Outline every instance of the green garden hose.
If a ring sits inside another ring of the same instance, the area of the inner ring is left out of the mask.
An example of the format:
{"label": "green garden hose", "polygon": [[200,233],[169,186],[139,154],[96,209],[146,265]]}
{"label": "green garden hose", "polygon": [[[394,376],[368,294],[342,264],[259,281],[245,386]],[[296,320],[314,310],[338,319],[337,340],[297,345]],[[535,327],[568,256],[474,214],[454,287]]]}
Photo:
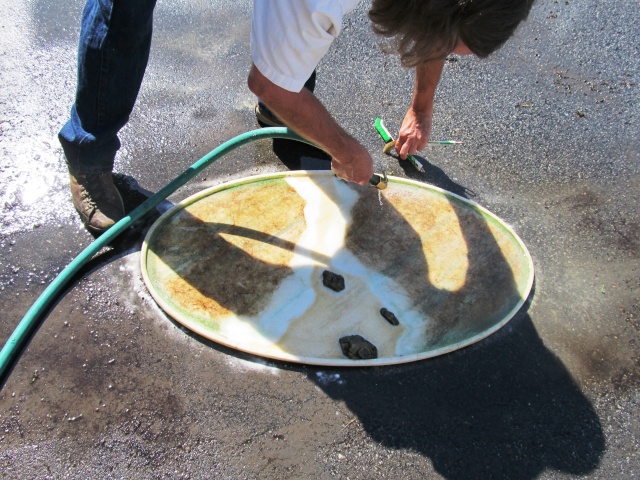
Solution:
{"label": "green garden hose", "polygon": [[114,225],[80,253],[47,287],[28,311],[11,335],[0,352],[0,390],[8,378],[10,369],[19,356],[34,332],[42,315],[64,289],[73,276],[103,248],[137,221],[185,184],[213,162],[235,149],[252,141],[270,138],[278,138],[289,139],[309,143],[285,127],[270,127],[247,132],[231,139],[210,152],[195,163],[188,169]]}

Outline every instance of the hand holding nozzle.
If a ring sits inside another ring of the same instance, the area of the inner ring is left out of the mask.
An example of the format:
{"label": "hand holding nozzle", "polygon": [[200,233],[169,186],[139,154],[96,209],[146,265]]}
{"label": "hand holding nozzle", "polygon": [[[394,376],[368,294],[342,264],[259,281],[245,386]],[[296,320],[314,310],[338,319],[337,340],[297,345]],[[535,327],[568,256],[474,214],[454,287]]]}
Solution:
{"label": "hand holding nozzle", "polygon": [[[383,150],[384,154],[389,154],[395,147],[395,141],[381,119],[377,117],[374,124],[377,131],[385,143]],[[428,141],[427,144],[434,145],[448,145],[461,144],[461,141],[451,140],[442,140],[438,141]],[[424,169],[420,163],[410,154],[408,154],[407,159],[414,167],[417,170],[422,173],[425,173]]]}
{"label": "hand holding nozzle", "polygon": [[336,176],[346,181],[349,181],[363,185],[369,184],[381,190],[386,188],[388,181],[386,173],[380,174],[374,173],[373,168],[373,160],[368,150],[353,138],[349,137],[350,142],[347,144],[348,148],[344,148],[340,150],[339,155],[332,156],[331,167]]}

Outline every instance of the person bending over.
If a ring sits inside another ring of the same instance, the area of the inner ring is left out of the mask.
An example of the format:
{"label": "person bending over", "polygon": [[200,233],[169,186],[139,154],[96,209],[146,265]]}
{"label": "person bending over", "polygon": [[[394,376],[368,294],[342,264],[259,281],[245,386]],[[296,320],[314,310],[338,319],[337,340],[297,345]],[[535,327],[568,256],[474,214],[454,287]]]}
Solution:
{"label": "person bending over", "polygon": [[[340,179],[366,185],[373,174],[373,160],[366,148],[341,127],[309,89],[302,88],[341,30],[343,17],[356,8],[360,0],[254,0],[251,40],[252,64],[248,78],[249,89],[259,98],[256,114],[260,123],[269,115],[273,124],[282,123],[327,152],[332,158],[332,169]],[[412,99],[399,131],[395,147],[402,159],[423,149],[429,139],[435,93],[447,54],[474,55],[484,58],[502,46],[513,34],[520,23],[528,16],[533,0],[373,0],[368,15],[375,33],[395,38],[402,65],[416,69]]]}

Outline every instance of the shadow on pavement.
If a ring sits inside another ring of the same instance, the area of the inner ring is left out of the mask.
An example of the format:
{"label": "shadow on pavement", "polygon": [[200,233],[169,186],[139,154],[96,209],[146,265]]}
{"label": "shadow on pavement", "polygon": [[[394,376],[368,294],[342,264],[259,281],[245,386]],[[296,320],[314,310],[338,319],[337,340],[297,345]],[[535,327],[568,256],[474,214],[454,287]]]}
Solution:
{"label": "shadow on pavement", "polygon": [[412,450],[430,458],[436,471],[448,479],[493,478],[516,479],[534,479],[547,469],[578,475],[588,474],[597,467],[605,448],[604,434],[597,415],[589,401],[581,392],[560,360],[543,345],[528,314],[522,313],[511,321],[510,326],[476,345],[439,358],[401,366],[371,369],[335,370],[343,381],[328,383],[319,380],[327,378],[326,369],[322,375],[309,374],[310,379],[335,400],[342,401],[358,418],[363,428],[374,441],[391,448]]}
{"label": "shadow on pavement", "polygon": [[439,357],[402,365],[367,368],[332,368],[298,365],[261,358],[217,344],[190,331],[168,316],[168,321],[192,338],[213,349],[230,356],[304,374],[334,401],[341,402],[353,413],[371,440],[387,448],[413,451],[429,459],[437,473],[450,480],[487,479],[533,480],[547,470],[573,475],[587,475],[598,467],[606,447],[604,434],[598,415],[562,363],[541,341],[525,306],[503,329],[474,345]]}
{"label": "shadow on pavement", "polygon": [[418,172],[407,160],[402,160],[396,155],[391,155],[391,157],[396,158],[400,167],[401,167],[407,177],[418,181],[425,182],[463,197],[469,199],[471,199],[476,196],[476,193],[459,184],[454,182],[442,169],[430,163],[424,158],[418,155],[413,155],[416,160],[422,165],[424,172]]}

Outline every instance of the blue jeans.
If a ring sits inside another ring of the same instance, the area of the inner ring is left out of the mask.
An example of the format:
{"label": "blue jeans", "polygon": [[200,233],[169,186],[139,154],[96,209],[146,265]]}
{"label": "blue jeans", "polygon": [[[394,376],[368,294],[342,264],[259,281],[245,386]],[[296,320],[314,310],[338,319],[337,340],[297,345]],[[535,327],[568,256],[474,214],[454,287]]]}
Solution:
{"label": "blue jeans", "polygon": [[117,133],[127,122],[136,100],[148,61],[151,42],[153,15],[156,0],[87,0],[83,11],[78,53],[78,74],[75,102],[71,110],[70,118],[59,133],[59,139],[63,148],[69,170],[77,174],[107,173],[112,171],[115,155],[121,144]]}

